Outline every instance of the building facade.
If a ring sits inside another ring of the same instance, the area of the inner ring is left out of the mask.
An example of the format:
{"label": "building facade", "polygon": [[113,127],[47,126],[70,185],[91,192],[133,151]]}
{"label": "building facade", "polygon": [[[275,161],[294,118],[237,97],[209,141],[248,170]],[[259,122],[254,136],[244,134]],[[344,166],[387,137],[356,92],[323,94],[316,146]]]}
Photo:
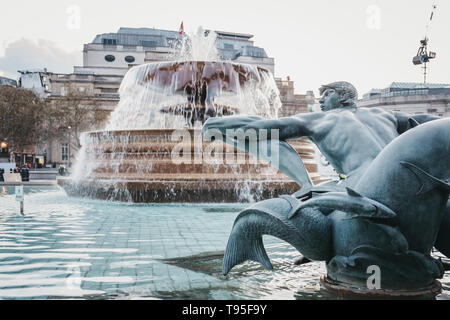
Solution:
{"label": "building facade", "polygon": [[18,86],[32,91],[42,99],[44,99],[51,94],[51,89],[50,84],[49,73],[46,68],[42,69],[19,70],[20,76],[18,83]]}
{"label": "building facade", "polygon": [[13,87],[17,87],[17,81],[9,78],[4,77],[0,77],[0,85],[8,85]]}
{"label": "building facade", "polygon": [[[181,44],[183,35],[176,31],[163,30],[150,28],[121,28],[115,33],[98,34],[91,43],[84,45],[83,52],[83,66],[74,66],[75,73],[91,73],[105,75],[119,75],[124,76],[130,67],[150,62],[165,61],[170,61],[174,60],[177,49]],[[264,49],[254,46],[253,35],[218,31],[214,31],[217,35],[215,43],[220,59],[260,66],[274,73],[274,58],[269,58]]]}
{"label": "building facade", "polygon": [[362,97],[364,98],[358,102],[358,107],[379,107],[388,110],[395,111],[399,111],[411,114],[421,114],[425,113],[442,117],[450,117],[450,84],[434,84],[412,83],[405,83],[395,82],[385,89],[373,89]]}
{"label": "building facade", "polygon": [[306,94],[295,94],[294,81],[290,80],[289,77],[285,80],[278,78],[275,79],[278,89],[280,93],[280,99],[282,103],[282,106],[279,112],[279,117],[287,117],[292,116],[299,113],[305,113],[310,111],[315,102],[315,97],[313,91],[307,91]]}
{"label": "building facade", "polygon": [[[43,99],[47,99],[52,103],[56,103],[70,92],[75,92],[86,96],[86,104],[96,105],[94,112],[101,114],[92,117],[97,120],[92,123],[90,130],[101,129],[111,113],[119,102],[119,88],[125,74],[131,67],[145,63],[161,61],[173,61],[177,48],[183,36],[177,31],[172,31],[149,28],[121,28],[115,33],[98,34],[91,43],[83,45],[83,66],[74,66],[73,74],[61,74],[49,72],[45,69],[27,70],[20,71],[19,86],[32,90]],[[240,63],[255,65],[266,69],[274,73],[275,67],[275,60],[267,55],[264,49],[254,45],[253,35],[219,31],[215,31],[217,35],[215,45],[220,59]],[[66,165],[73,163],[77,149],[71,132],[63,128],[60,139],[36,148],[35,156],[44,157],[47,164]],[[314,95],[311,91],[304,95],[294,94],[294,82],[288,79],[284,80],[277,78],[276,83],[280,92],[282,107],[278,116],[287,116],[308,111],[308,106],[314,103]]]}
{"label": "building facade", "polygon": [[[55,106],[70,93],[80,95],[81,99],[80,105],[87,110],[90,110],[90,118],[95,119],[88,130],[101,128],[108,119],[109,115],[116,106],[119,100],[118,89],[122,80],[123,76],[111,75],[81,74],[77,73],[67,74],[52,73],[45,69],[35,69],[19,71],[21,75],[19,81],[19,86],[30,90],[36,93],[41,99],[45,100],[51,105]],[[40,145],[30,147],[24,155],[15,155],[16,162],[25,162],[34,165],[39,161],[47,165],[53,165],[57,166],[62,165],[69,166],[74,160],[78,146],[77,139],[69,128],[61,126],[57,128],[59,138]]]}

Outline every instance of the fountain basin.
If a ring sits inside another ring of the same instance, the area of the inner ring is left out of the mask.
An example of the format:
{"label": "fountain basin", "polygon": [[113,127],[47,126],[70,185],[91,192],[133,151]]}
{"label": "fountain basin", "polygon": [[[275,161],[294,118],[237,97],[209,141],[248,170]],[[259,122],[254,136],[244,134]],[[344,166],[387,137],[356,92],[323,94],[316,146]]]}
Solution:
{"label": "fountain basin", "polygon": [[[142,129],[140,130],[122,130],[89,132],[84,135],[84,159],[80,159],[78,171],[82,173],[82,177],[59,178],[57,183],[64,188],[69,195],[121,201],[142,202],[251,202],[293,193],[301,188],[298,184],[279,171],[243,152],[217,141],[213,142],[202,141],[201,131],[192,129],[184,130],[185,137],[174,135],[175,129]],[[317,172],[317,166],[314,160],[314,150],[312,144],[306,139],[288,141],[301,156],[314,183],[323,182]],[[241,164],[229,160],[238,159],[239,155],[244,160]],[[206,155],[215,155],[213,161]]]}

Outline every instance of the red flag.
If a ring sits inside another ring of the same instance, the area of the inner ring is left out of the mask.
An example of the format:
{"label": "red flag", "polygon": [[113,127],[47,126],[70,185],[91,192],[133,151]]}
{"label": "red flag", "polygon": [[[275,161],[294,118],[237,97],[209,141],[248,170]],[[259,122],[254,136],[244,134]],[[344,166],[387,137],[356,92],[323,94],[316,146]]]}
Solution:
{"label": "red flag", "polygon": [[181,36],[184,32],[184,26],[182,21],[179,31],[179,33]]}

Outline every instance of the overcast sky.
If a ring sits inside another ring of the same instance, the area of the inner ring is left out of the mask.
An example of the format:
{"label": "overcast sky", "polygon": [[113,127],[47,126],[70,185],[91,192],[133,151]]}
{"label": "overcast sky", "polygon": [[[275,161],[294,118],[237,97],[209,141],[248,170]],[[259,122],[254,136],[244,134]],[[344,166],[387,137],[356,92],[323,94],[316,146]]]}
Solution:
{"label": "overcast sky", "polygon": [[91,42],[98,33],[116,32],[121,27],[151,27],[176,31],[184,20],[185,31],[195,32],[199,26],[209,29],[253,34],[256,46],[263,47],[269,56],[275,58],[275,76],[284,78],[289,75],[295,82],[296,92],[301,93],[307,90],[317,91],[319,85],[339,80],[351,81],[357,88],[361,96],[372,88],[384,88],[394,81],[409,82],[422,82],[422,69],[411,62],[419,46],[419,40],[424,36],[433,1],[438,7],[430,33],[430,49],[437,52],[437,57],[430,65],[429,82],[450,83],[450,0],[269,0],[190,0],[186,1],[172,0],[143,1],[133,0],[57,0],[23,0],[3,2],[0,14],[0,75],[17,78],[16,69],[46,67],[52,72],[73,72],[73,65],[81,65],[83,44]]}

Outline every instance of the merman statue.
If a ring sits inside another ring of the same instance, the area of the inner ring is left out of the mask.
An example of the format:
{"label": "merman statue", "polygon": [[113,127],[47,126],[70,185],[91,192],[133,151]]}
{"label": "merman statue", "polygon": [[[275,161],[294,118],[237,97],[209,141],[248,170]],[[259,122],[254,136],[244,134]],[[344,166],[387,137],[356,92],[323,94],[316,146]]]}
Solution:
{"label": "merman statue", "polygon": [[[305,172],[290,172],[290,176],[296,176],[302,189],[294,195],[259,202],[241,213],[236,220],[225,254],[223,271],[226,275],[233,266],[246,260],[255,260],[270,268],[270,263],[262,245],[262,234],[272,234],[290,243],[309,259],[327,261],[328,278],[352,284],[365,285],[367,266],[378,265],[383,273],[382,283],[385,288],[398,289],[422,288],[443,275],[442,264],[429,255],[434,244],[445,255],[450,254],[450,244],[448,240],[449,220],[445,212],[449,191],[448,185],[444,180],[450,177],[448,139],[442,138],[450,136],[450,120],[438,120],[422,125],[418,125],[438,118],[426,115],[408,115],[376,108],[356,108],[357,92],[353,86],[345,81],[322,86],[321,113],[301,114],[293,117],[276,120],[266,120],[255,117],[234,117],[208,120],[203,128],[205,136],[213,128],[225,134],[228,128],[247,130],[279,129],[279,142],[282,146],[285,140],[306,136],[316,144],[336,170],[347,178],[313,187]],[[279,170],[299,162],[298,155],[280,150]]]}

